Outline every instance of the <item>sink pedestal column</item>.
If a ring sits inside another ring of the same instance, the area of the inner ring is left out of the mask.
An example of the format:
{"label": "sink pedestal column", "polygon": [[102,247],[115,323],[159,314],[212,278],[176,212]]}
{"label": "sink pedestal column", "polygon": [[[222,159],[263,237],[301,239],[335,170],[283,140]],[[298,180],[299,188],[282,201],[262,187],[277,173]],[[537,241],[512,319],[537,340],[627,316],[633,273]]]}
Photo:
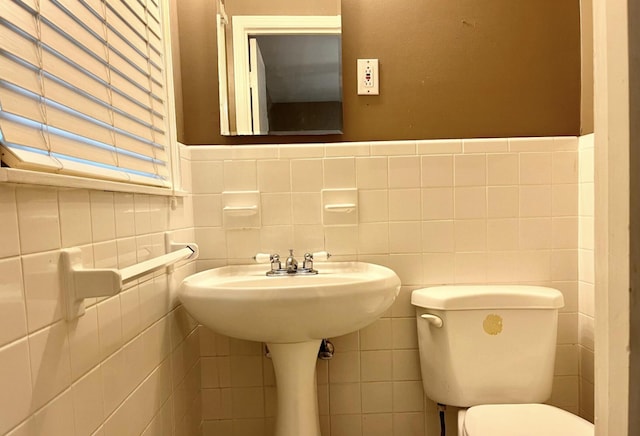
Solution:
{"label": "sink pedestal column", "polygon": [[275,436],[320,436],[320,432],[317,399],[317,390],[315,373],[316,369],[316,362],[321,340],[315,340],[307,342],[291,343],[268,343],[276,377],[277,393],[277,415],[275,423]]}

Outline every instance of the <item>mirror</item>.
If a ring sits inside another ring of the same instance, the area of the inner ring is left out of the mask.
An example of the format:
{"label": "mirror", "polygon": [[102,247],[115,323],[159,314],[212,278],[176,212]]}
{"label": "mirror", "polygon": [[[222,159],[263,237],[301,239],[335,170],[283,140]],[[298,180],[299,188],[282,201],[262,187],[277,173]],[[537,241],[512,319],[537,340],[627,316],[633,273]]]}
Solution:
{"label": "mirror", "polygon": [[222,135],[297,135],[342,133],[341,13],[339,0],[218,0],[217,23],[219,88],[220,100],[220,122]]}

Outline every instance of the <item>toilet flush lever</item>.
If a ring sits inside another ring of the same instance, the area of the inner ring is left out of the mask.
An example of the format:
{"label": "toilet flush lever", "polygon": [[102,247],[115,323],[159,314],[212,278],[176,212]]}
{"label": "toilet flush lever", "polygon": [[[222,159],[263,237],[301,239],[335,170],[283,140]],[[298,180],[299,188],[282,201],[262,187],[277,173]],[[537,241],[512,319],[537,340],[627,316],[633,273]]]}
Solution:
{"label": "toilet flush lever", "polygon": [[443,326],[443,322],[441,318],[435,315],[426,313],[421,315],[421,318],[426,320],[432,325],[438,328],[440,328]]}

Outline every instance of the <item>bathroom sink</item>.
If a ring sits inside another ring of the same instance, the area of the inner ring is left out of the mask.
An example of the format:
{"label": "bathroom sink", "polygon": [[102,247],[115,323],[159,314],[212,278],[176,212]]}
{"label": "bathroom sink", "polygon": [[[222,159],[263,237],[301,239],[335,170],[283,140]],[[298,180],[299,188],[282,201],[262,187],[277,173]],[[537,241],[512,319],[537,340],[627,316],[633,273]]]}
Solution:
{"label": "bathroom sink", "polygon": [[272,343],[292,343],[334,337],[355,331],[371,323],[391,306],[400,288],[400,280],[392,270],[382,266],[360,262],[326,262],[317,264],[318,275],[291,275],[266,277],[267,265],[238,265],[216,268],[195,274],[185,279],[179,291],[179,297],[185,307],[199,322],[215,331],[235,338]]}
{"label": "bathroom sink", "polygon": [[268,264],[242,265],[221,267],[194,274],[183,281],[179,291],[179,297],[186,309],[202,324],[219,333],[241,339],[264,342],[268,344],[276,378],[277,394],[277,411],[274,436],[321,436],[318,411],[315,369],[320,340],[353,332],[375,321],[392,304],[400,289],[400,280],[394,272],[386,267],[360,262],[325,262],[316,264],[317,274],[294,275],[285,271],[284,275],[267,276]]}

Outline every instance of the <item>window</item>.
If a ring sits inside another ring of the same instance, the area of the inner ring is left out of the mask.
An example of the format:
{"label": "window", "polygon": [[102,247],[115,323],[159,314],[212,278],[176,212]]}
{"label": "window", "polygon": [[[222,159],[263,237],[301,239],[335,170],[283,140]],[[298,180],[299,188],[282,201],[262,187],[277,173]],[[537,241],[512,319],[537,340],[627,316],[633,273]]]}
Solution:
{"label": "window", "polygon": [[171,169],[169,163],[169,136],[167,132],[167,87],[165,81],[163,32],[160,0],[3,0],[0,22],[0,148],[4,166],[165,187],[171,187]]}

